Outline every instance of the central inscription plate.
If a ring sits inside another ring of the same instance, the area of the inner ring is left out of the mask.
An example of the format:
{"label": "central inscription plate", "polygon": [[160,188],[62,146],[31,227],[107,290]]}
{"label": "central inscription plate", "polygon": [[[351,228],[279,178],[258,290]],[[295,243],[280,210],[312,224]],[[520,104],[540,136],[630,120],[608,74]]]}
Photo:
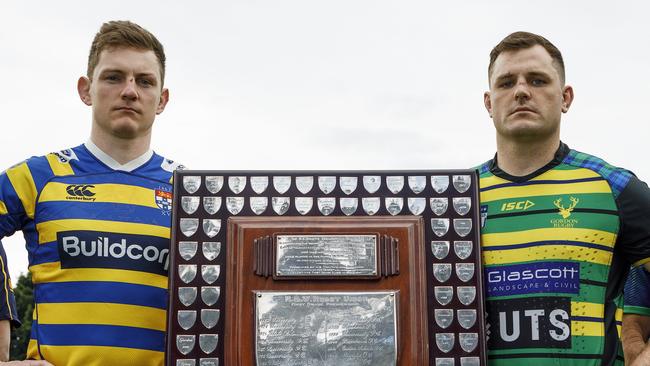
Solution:
{"label": "central inscription plate", "polygon": [[277,235],[276,277],[289,276],[318,276],[337,277],[370,276],[377,275],[377,235]]}
{"label": "central inscription plate", "polygon": [[256,366],[371,366],[395,366],[397,361],[397,291],[371,292],[255,292],[256,334]]}

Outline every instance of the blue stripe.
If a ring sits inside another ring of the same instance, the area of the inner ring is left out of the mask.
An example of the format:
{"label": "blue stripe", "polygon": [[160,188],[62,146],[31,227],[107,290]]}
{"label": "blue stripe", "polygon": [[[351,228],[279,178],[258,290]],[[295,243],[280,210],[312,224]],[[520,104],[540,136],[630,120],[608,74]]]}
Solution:
{"label": "blue stripe", "polygon": [[583,247],[613,252],[613,248],[606,246],[597,244],[575,241],[553,240],[555,241],[543,241],[523,243],[521,244],[509,245],[482,247],[482,251],[507,250],[525,248],[537,246],[550,245],[567,245]]}
{"label": "blue stripe", "polygon": [[81,281],[77,282],[60,282],[44,283],[35,285],[35,292],[39,303],[95,302],[135,305],[151,307],[165,310],[167,306],[168,291],[164,289],[144,285],[114,282],[96,281]]}
{"label": "blue stripe", "polygon": [[[81,219],[111,221],[150,224],[166,227],[170,227],[171,223],[171,216],[163,214],[161,208],[157,208],[121,203],[64,201],[49,201],[39,203],[36,215],[36,224],[53,220],[70,219]],[[153,203],[155,199],[153,191],[150,196]]]}
{"label": "blue stripe", "polygon": [[65,346],[100,346],[119,347],[149,350],[163,352],[165,348],[164,340],[165,336],[164,332],[149,329],[121,326],[99,325],[80,325],[38,324],[38,341],[40,345]]}
{"label": "blue stripe", "polygon": [[30,252],[29,265],[31,266],[40,264],[60,261],[60,258],[58,250],[58,245],[56,241],[51,242],[38,245],[38,253],[33,255],[32,256]]}
{"label": "blue stripe", "polygon": [[542,180],[530,181],[518,183],[505,183],[492,186],[480,189],[481,192],[487,191],[495,189],[516,186],[525,186],[543,184],[565,184],[586,182],[595,181],[606,180],[602,177],[593,177],[589,178],[585,178],[569,180]]}
{"label": "blue stripe", "polygon": [[576,321],[598,322],[601,323],[605,321],[601,318],[592,317],[582,316],[573,316],[572,315],[571,320]]}
{"label": "blue stripe", "polygon": [[54,175],[48,161],[45,157],[38,157],[34,158],[30,158],[27,162],[30,171],[36,188],[36,192],[41,192],[41,191],[49,179]]}

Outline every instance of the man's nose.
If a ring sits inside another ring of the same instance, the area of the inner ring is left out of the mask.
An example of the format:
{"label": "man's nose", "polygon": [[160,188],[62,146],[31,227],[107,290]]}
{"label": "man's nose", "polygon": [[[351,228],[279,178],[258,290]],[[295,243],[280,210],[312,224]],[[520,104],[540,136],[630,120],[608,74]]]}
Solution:
{"label": "man's nose", "polygon": [[514,91],[515,95],[515,99],[520,103],[529,99],[531,95],[530,92],[529,86],[526,80],[522,78],[523,79],[517,80]]}
{"label": "man's nose", "polygon": [[138,99],[138,94],[136,86],[136,82],[134,78],[128,78],[124,87],[122,90],[121,95],[123,99],[134,100]]}

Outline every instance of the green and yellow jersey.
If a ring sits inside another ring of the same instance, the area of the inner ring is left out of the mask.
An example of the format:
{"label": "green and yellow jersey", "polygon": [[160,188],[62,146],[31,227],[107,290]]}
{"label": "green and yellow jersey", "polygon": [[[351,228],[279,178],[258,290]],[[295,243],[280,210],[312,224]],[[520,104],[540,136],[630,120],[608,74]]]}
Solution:
{"label": "green and yellow jersey", "polygon": [[650,189],[630,172],[610,165],[599,158],[572,150],[562,143],[553,160],[537,171],[525,177],[511,176],[498,168],[496,158],[479,167],[483,259],[485,274],[487,316],[489,324],[488,354],[490,366],[511,366],[527,364],[538,366],[565,365],[577,366],[623,365],[622,352],[619,339],[623,305],[622,290],[630,265],[650,262]]}

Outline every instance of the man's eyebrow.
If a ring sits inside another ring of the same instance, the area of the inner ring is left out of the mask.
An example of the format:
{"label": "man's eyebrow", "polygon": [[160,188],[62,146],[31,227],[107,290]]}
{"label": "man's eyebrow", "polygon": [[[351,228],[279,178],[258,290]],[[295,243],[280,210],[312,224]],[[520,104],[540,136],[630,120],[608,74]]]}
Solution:
{"label": "man's eyebrow", "polygon": [[496,83],[497,82],[506,79],[512,78],[514,75],[510,72],[503,74],[498,76],[494,79]]}

